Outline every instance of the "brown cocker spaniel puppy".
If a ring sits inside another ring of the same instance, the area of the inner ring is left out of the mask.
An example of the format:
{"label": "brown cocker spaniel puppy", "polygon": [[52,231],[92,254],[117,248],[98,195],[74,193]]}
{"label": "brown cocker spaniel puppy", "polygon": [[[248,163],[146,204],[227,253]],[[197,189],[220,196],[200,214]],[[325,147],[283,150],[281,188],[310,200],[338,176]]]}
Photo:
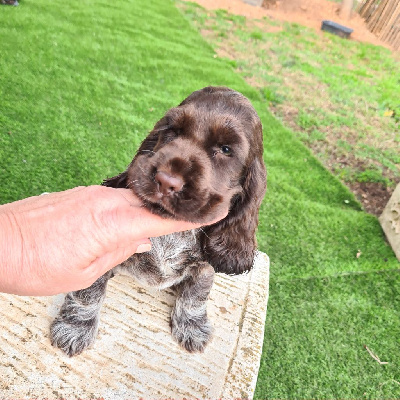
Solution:
{"label": "brown cocker spaniel puppy", "polygon": [[256,249],[255,233],[258,222],[258,213],[266,188],[266,171],[263,161],[262,125],[258,116],[248,99],[236,91],[223,87],[208,87],[193,93],[178,106],[169,110],[143,142],[133,160],[125,172],[104,182],[107,187],[131,188],[149,210],[162,216],[207,224],[229,208],[229,213],[223,220],[200,229],[160,237],[152,238],[152,249],[148,253],[136,254],[101,277],[90,288],[68,293],[59,314],[51,326],[51,343],[71,356],[78,354],[93,343],[97,333],[100,309],[105,296],[107,281],[116,274],[129,274],[143,284],[160,288],[173,287],[178,295],[171,316],[172,336],[189,352],[202,351],[210,339],[212,329],[207,317],[206,302],[213,283],[214,273],[239,274],[251,270]]}

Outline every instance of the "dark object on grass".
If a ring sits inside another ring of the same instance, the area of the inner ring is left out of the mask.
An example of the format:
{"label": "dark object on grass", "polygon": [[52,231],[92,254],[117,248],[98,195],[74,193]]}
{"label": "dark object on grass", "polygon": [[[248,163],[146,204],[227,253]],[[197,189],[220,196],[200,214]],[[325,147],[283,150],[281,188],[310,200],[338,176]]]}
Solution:
{"label": "dark object on grass", "polygon": [[326,31],[344,38],[349,38],[350,35],[353,31],[353,29],[344,26],[332,21],[326,20],[322,21],[322,25],[321,30]]}
{"label": "dark object on grass", "polygon": [[0,4],[4,5],[8,5],[17,6],[19,5],[18,0],[0,0]]}

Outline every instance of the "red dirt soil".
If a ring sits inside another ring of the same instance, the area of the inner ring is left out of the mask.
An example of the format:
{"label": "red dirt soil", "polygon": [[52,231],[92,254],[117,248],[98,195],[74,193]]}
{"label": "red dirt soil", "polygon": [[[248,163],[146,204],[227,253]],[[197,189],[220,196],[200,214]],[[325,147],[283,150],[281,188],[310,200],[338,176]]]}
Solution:
{"label": "red dirt soil", "polygon": [[258,7],[247,4],[240,0],[193,0],[205,8],[213,10],[218,9],[224,9],[233,14],[260,19],[266,16],[273,19],[297,23],[301,25],[310,27],[320,31],[321,25],[323,20],[331,20],[354,30],[350,38],[357,41],[366,42],[390,48],[389,46],[381,41],[373,34],[368,30],[364,21],[357,13],[353,12],[350,20],[343,20],[339,17],[338,12],[340,8],[340,3],[324,0],[264,0],[263,7]]}

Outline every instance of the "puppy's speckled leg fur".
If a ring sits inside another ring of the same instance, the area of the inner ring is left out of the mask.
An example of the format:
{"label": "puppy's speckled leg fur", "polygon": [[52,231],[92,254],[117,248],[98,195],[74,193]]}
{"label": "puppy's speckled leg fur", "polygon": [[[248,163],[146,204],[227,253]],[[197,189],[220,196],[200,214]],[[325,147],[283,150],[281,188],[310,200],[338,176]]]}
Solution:
{"label": "puppy's speckled leg fur", "polygon": [[207,299],[213,284],[214,276],[214,269],[207,263],[201,263],[194,267],[190,277],[175,287],[178,293],[176,303],[171,315],[171,320],[172,334],[176,341],[189,352],[202,352],[212,336],[212,327],[207,317]]}
{"label": "puppy's speckled leg fur", "polygon": [[105,297],[106,289],[108,280],[114,275],[110,271],[101,277],[88,288],[68,293],[57,317],[52,323],[50,329],[50,336],[52,345],[58,347],[68,355],[73,356],[79,354],[93,343],[97,334],[100,310]]}

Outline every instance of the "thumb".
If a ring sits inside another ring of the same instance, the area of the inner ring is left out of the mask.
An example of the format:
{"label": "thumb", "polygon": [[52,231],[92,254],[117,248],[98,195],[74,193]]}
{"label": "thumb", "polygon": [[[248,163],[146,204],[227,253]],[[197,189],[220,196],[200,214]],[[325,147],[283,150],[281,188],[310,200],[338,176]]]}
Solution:
{"label": "thumb", "polygon": [[96,273],[93,274],[96,275],[96,279],[111,269],[125,261],[130,257],[136,253],[143,253],[151,250],[151,243],[149,239],[145,239],[137,241],[128,243],[122,243],[118,246],[108,252],[97,258],[87,267]]}

